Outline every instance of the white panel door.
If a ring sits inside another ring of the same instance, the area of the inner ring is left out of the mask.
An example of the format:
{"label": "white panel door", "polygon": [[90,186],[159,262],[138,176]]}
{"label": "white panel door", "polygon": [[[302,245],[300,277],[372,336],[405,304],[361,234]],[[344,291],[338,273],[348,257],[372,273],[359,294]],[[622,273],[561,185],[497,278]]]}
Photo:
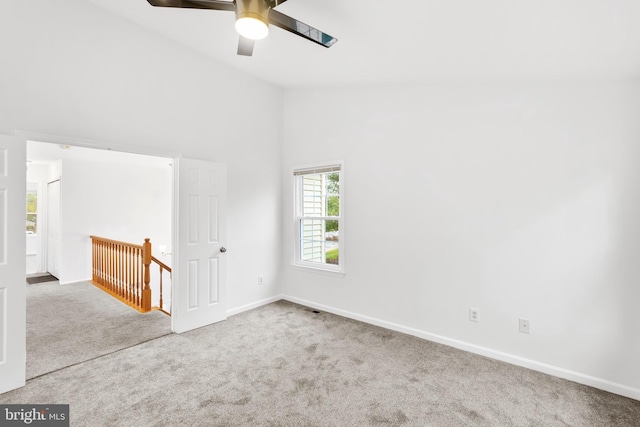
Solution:
{"label": "white panel door", "polygon": [[60,279],[61,236],[60,198],[61,200],[60,185],[60,180],[56,180],[47,184],[47,271],[56,278]]}
{"label": "white panel door", "polygon": [[226,319],[226,261],[224,244],[226,235],[226,165],[204,161],[180,158],[176,163],[176,235],[175,240],[178,246],[174,248],[175,268],[173,281],[172,326],[174,332],[180,333]]}
{"label": "white panel door", "polygon": [[26,180],[26,144],[24,140],[10,136],[0,135],[0,394],[25,385],[26,371],[26,280],[25,276],[26,262],[25,258]]}

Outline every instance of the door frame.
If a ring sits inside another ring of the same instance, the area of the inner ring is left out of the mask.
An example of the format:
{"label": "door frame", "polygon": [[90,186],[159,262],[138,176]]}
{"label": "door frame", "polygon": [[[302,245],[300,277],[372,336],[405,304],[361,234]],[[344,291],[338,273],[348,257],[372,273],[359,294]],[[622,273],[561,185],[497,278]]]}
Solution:
{"label": "door frame", "polygon": [[[15,130],[14,135],[24,139],[25,143],[30,140],[63,145],[75,146],[93,149],[105,150],[167,158],[173,162],[172,183],[172,215],[171,224],[172,228],[171,237],[171,247],[176,248],[178,228],[176,209],[177,198],[176,165],[179,159],[183,157],[181,153],[171,151],[156,149],[151,149],[123,144],[115,144],[99,141],[93,141],[56,135],[52,135],[22,130]],[[171,297],[172,305],[176,298],[176,289],[180,286],[178,278],[172,276]],[[172,333],[176,333],[175,320],[173,316],[171,318],[171,329]],[[179,253],[174,253],[173,265],[179,264]]]}
{"label": "door frame", "polygon": [[46,236],[42,245],[44,248],[43,252],[46,256],[43,262],[45,266],[44,271],[52,275],[58,279],[60,279],[60,271],[55,271],[55,273],[49,269],[50,266],[49,261],[53,251],[56,257],[60,255],[58,248],[52,246],[50,236],[52,222],[51,221],[51,215],[50,204],[51,200],[50,189],[50,185],[51,185],[57,182],[58,188],[58,209],[57,222],[58,231],[60,231],[61,222],[59,214],[60,208],[60,200],[61,178],[59,177],[46,183],[47,187],[46,194],[46,225],[45,230]]}

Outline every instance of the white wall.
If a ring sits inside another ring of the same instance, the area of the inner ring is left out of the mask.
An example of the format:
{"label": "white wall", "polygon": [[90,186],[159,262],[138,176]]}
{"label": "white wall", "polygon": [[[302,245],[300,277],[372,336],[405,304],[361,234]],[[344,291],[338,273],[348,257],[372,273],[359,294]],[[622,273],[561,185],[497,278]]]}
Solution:
{"label": "white wall", "polygon": [[[281,90],[222,65],[81,0],[66,0],[62,2],[9,0],[0,3],[0,133],[11,134],[15,129],[137,148],[139,152],[168,151],[188,157],[226,163],[228,167],[228,253],[228,308],[234,308],[276,295],[281,243],[280,213],[280,146],[283,96]],[[256,277],[260,274],[265,277],[265,284],[258,288]]]}
{"label": "white wall", "polygon": [[61,192],[62,249],[61,260],[61,284],[91,279],[91,241],[89,236],[93,235],[142,245],[147,237],[151,239],[153,253],[157,258],[163,260],[157,245],[171,246],[172,226],[172,185],[173,173],[168,160],[164,166],[139,164],[135,169],[128,165],[109,164],[101,162],[64,159],[62,163]]}
{"label": "white wall", "polygon": [[[343,89],[291,90],[285,97],[285,127],[283,172],[285,247],[283,277],[284,293],[293,299],[385,325],[596,386],[640,399],[640,350],[638,304],[640,300],[640,168],[636,167],[640,152],[640,83],[564,83]],[[290,168],[301,164],[344,159],[345,164],[346,278],[297,271],[290,266],[293,233]],[[518,317],[531,319],[531,335],[518,333]],[[480,323],[468,322],[468,307],[480,309]]]}

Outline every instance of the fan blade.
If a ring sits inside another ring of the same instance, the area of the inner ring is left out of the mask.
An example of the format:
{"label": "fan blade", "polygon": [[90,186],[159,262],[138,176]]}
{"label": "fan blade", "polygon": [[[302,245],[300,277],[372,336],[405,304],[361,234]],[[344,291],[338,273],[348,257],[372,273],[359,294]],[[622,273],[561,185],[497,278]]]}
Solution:
{"label": "fan blade", "polygon": [[255,41],[242,36],[239,36],[239,40],[237,53],[238,55],[247,56],[252,56]]}
{"label": "fan blade", "polygon": [[147,0],[152,6],[167,7],[188,8],[205,9],[220,10],[235,11],[235,5],[233,2],[220,0]]}
{"label": "fan blade", "polygon": [[270,23],[276,26],[328,48],[338,41],[337,39],[317,29],[279,12],[273,9],[270,10],[269,19]]}

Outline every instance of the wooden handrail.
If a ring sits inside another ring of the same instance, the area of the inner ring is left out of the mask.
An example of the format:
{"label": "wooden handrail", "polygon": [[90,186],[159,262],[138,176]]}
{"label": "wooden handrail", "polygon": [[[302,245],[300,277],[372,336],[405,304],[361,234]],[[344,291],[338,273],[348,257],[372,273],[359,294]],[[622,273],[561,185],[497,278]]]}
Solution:
{"label": "wooden handrail", "polygon": [[107,238],[90,235],[90,239],[106,243],[118,244],[123,245],[129,246],[134,248],[138,248],[142,249],[143,245],[140,245],[121,241],[109,239]]}
{"label": "wooden handrail", "polygon": [[[160,309],[166,313],[163,309],[162,286],[162,277],[163,269],[171,273],[170,268],[153,257],[150,239],[146,238],[144,243],[140,245],[94,236],[90,236],[92,241],[92,283],[101,289],[141,312],[148,312],[154,309]],[[160,307],[152,307],[152,297],[150,267],[151,262],[156,262],[160,267]]]}
{"label": "wooden handrail", "polygon": [[170,315],[171,314],[164,310],[163,295],[163,269],[169,272],[171,278],[171,272],[172,272],[171,268],[153,256],[152,256],[151,260],[156,263],[159,267],[159,306],[160,310]]}
{"label": "wooden handrail", "polygon": [[159,265],[160,268],[169,271],[167,272],[171,272],[172,271],[170,267],[169,267],[165,264],[156,258],[157,257],[152,256],[152,261]]}

